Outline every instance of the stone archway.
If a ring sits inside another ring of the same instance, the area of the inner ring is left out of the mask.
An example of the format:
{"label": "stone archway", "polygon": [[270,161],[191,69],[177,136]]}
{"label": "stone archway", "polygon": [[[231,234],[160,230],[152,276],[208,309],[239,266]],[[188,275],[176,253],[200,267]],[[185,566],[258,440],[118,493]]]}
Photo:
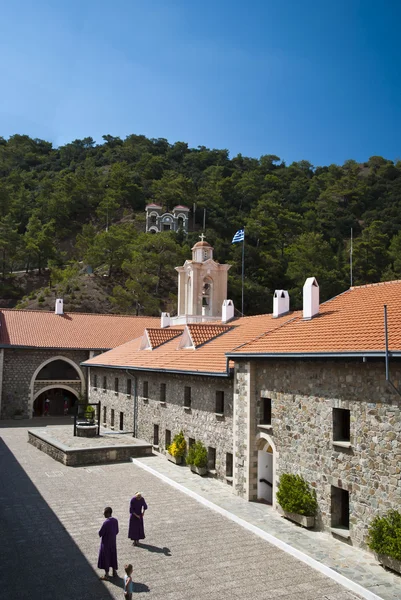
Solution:
{"label": "stone archway", "polygon": [[[43,415],[44,404],[44,400],[46,396],[51,398],[50,409],[50,415],[54,416],[58,416],[71,414],[71,410],[75,406],[75,402],[79,399],[79,391],[68,385],[58,383],[53,385],[48,385],[38,390],[34,395],[31,414],[37,416]],[[59,406],[55,406],[55,401],[54,393],[60,396],[60,398],[55,398],[60,401],[56,403]],[[66,400],[67,413],[64,412],[64,400]],[[61,396],[61,392],[64,391],[62,398]],[[73,401],[70,400],[72,396]]]}
{"label": "stone archway", "polygon": [[257,480],[257,493],[258,499],[272,505],[276,509],[276,471],[277,453],[274,443],[269,435],[261,431],[256,437],[256,445],[258,453]]}
{"label": "stone archway", "polygon": [[[37,397],[45,391],[52,389],[66,389],[77,397],[85,392],[85,378],[83,373],[79,366],[72,360],[62,355],[58,355],[50,358],[42,362],[35,371],[31,379],[30,386],[30,391],[29,416],[32,418],[34,402]],[[38,380],[38,376],[45,367],[56,361],[61,361],[74,368],[74,379],[54,377],[45,377]]]}

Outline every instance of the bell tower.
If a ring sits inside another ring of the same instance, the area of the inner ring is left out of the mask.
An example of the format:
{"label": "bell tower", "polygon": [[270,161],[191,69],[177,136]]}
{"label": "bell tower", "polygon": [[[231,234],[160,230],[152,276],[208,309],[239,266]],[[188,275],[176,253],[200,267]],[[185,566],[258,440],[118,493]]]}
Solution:
{"label": "bell tower", "polygon": [[183,323],[217,321],[221,320],[223,302],[227,297],[227,285],[228,271],[231,265],[220,264],[213,259],[213,247],[205,240],[205,236],[201,233],[200,240],[192,247],[192,260],[187,260],[182,267],[176,267],[178,274],[178,316],[173,320],[176,324]]}

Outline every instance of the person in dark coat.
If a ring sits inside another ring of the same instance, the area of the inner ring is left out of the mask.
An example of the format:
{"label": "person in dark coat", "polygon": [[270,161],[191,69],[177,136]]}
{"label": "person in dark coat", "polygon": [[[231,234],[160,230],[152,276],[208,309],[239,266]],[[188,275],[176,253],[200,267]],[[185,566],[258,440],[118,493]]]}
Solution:
{"label": "person in dark coat", "polygon": [[130,516],[128,538],[133,540],[133,546],[138,546],[139,540],[145,538],[143,518],[145,510],[148,508],[144,498],[142,496],[141,492],[137,492],[131,500],[130,505]]}
{"label": "person in dark coat", "polygon": [[117,571],[118,567],[117,558],[116,537],[119,532],[118,521],[116,518],[112,517],[112,507],[105,507],[104,514],[105,520],[99,532],[99,536],[101,537],[101,541],[98,560],[98,569],[104,569],[105,573],[106,574],[99,579],[108,580],[109,574],[109,569],[112,568],[113,572],[113,577],[117,577]]}

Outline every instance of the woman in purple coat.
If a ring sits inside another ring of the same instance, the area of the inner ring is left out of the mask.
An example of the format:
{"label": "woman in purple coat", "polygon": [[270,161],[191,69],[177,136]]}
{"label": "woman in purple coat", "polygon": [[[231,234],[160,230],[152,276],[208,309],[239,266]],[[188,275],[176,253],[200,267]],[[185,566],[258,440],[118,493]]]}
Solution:
{"label": "woman in purple coat", "polygon": [[138,541],[145,538],[143,519],[144,512],[148,508],[144,498],[142,496],[141,492],[137,492],[131,500],[130,505],[130,513],[129,530],[128,535],[129,539],[133,540],[133,545],[138,547]]}

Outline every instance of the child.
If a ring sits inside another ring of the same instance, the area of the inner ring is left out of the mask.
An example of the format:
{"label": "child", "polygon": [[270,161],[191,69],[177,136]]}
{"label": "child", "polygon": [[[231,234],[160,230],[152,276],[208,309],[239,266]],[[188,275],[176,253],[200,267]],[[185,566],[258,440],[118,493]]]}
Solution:
{"label": "child", "polygon": [[126,566],[125,564],[125,570],[126,574],[124,577],[124,598],[127,600],[132,600],[133,587],[133,583],[132,578],[131,576],[133,571],[133,567],[131,564],[127,564]]}

